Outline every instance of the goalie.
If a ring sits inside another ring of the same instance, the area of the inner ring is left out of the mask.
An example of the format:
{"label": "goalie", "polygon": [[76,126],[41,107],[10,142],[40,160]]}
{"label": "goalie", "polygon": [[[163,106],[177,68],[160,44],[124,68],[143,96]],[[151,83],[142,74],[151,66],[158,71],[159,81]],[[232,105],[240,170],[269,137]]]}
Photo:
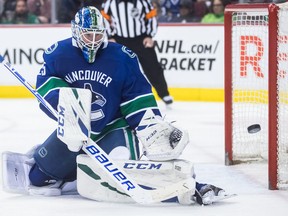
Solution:
{"label": "goalie", "polygon": [[[212,185],[195,182],[192,162],[177,159],[180,155],[189,141],[187,132],[163,119],[151,90],[151,86],[143,74],[136,55],[125,46],[107,41],[104,19],[98,10],[94,7],[83,7],[75,16],[75,20],[71,21],[72,31],[72,37],[56,43],[46,50],[43,55],[44,64],[37,77],[36,89],[52,106],[59,114],[58,119],[52,116],[41,103],[40,108],[49,116],[58,121],[58,128],[40,145],[34,148],[26,154],[7,152],[3,153],[3,184],[6,191],[36,195],[54,196],[64,194],[78,193],[85,197],[100,201],[127,202],[133,202],[132,198],[125,193],[105,172],[97,167],[92,159],[86,155],[82,149],[83,143],[80,139],[90,137],[90,142],[95,142],[109,157],[113,159],[143,188],[156,189],[163,186],[168,188],[171,184],[175,186],[173,190],[178,191],[177,184],[181,182],[189,183],[189,190],[168,199],[159,200],[165,202],[177,202],[181,204],[190,204],[196,202],[200,204],[210,204],[219,198],[225,196],[225,191]],[[148,160],[139,160],[140,154],[140,142],[144,153]],[[110,173],[114,170],[107,167]]]}

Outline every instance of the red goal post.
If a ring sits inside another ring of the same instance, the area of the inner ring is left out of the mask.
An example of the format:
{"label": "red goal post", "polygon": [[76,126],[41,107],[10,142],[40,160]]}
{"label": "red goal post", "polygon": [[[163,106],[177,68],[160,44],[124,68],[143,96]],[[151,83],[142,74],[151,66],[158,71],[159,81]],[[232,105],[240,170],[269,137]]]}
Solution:
{"label": "red goal post", "polygon": [[[268,181],[269,189],[277,189],[288,188],[288,72],[288,3],[280,4],[242,4],[228,5],[225,9],[225,81],[225,161],[226,165],[230,165],[250,161],[264,162],[268,160]],[[258,123],[261,127],[261,130],[255,133],[248,132],[247,127]]]}

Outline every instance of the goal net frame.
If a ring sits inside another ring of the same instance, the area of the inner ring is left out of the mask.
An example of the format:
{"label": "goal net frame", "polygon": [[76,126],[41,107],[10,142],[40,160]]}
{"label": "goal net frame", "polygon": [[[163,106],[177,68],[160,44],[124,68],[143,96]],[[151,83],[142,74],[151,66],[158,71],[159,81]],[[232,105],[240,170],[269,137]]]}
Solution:
{"label": "goal net frame", "polygon": [[[267,13],[268,19],[266,27],[267,29],[266,35],[267,39],[267,46],[263,49],[268,49],[267,56],[267,63],[268,75],[267,79],[268,84],[266,92],[267,94],[267,101],[265,105],[267,108],[267,138],[267,142],[268,176],[268,187],[273,190],[280,189],[279,180],[279,154],[278,143],[280,142],[278,132],[279,127],[278,120],[279,114],[278,103],[279,97],[277,89],[278,87],[278,77],[281,70],[279,70],[279,52],[278,43],[281,38],[278,34],[279,23],[278,22],[279,4],[269,3],[263,3],[251,4],[234,4],[228,5],[225,9],[224,35],[225,39],[225,64],[224,68],[225,72],[225,80],[224,84],[225,88],[225,165],[231,165],[241,163],[241,159],[236,159],[234,145],[236,145],[235,138],[235,121],[235,105],[232,104],[235,102],[234,77],[233,73],[235,73],[235,61],[244,61],[240,60],[243,56],[239,58],[237,54],[233,54],[233,48],[235,50],[232,37],[239,34],[234,32],[233,36],[233,29],[237,24],[242,25],[240,21],[235,24],[235,16],[238,16],[237,13],[258,14]],[[288,48],[285,56],[288,60]],[[246,60],[248,61],[253,57],[249,56]],[[285,39],[288,42],[288,32]],[[257,26],[257,19],[253,25]],[[243,64],[239,64],[239,67],[243,67]],[[244,65],[245,68],[248,65]],[[249,30],[247,34],[249,35]]]}

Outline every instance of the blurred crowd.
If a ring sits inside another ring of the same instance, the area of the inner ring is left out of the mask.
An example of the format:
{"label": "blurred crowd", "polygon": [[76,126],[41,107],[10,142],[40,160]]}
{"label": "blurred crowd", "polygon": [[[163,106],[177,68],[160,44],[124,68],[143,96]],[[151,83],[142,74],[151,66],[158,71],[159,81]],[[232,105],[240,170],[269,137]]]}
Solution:
{"label": "blurred crowd", "polygon": [[[0,24],[29,24],[68,23],[72,20],[76,12],[83,6],[92,5],[100,9],[102,4],[105,0],[0,0]],[[151,0],[152,4],[157,10],[157,18],[159,23],[187,23],[191,22],[206,23],[224,23],[224,10],[227,4],[244,3],[255,3],[284,2],[287,0]]]}
{"label": "blurred crowd", "polygon": [[81,7],[90,5],[95,6],[100,9],[102,4],[103,0],[0,0],[0,24],[31,24],[68,23],[73,19],[76,13]]}

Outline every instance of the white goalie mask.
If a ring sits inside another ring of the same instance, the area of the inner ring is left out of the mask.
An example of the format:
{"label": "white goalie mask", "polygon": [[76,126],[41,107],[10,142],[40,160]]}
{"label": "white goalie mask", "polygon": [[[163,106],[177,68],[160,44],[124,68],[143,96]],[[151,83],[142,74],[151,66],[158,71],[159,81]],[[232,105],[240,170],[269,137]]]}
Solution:
{"label": "white goalie mask", "polygon": [[75,16],[75,20],[71,20],[72,36],[76,41],[78,46],[82,51],[83,55],[85,59],[88,63],[93,63],[95,60],[96,54],[98,50],[105,41],[107,42],[106,31],[104,19],[100,12],[96,7],[89,6],[81,9],[77,12]]}

